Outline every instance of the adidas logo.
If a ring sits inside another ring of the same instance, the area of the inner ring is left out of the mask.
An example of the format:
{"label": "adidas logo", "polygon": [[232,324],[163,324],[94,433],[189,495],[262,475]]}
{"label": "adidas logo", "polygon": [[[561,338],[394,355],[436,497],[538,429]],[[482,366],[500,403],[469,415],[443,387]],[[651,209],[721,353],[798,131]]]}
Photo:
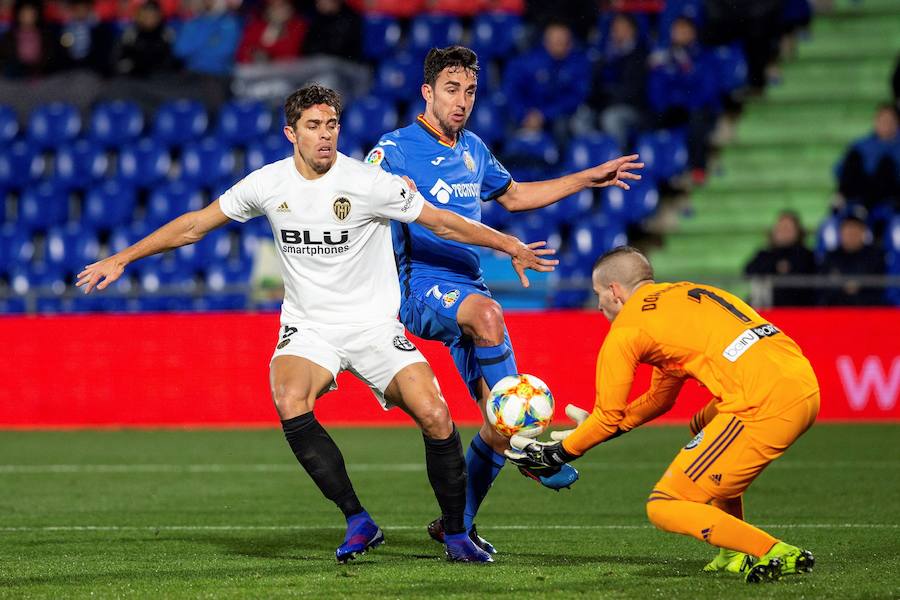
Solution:
{"label": "adidas logo", "polygon": [[287,201],[283,202],[277,207],[276,212],[283,213],[291,212],[287,202],[285,202]]}
{"label": "adidas logo", "polygon": [[706,528],[702,530],[701,529],[701,534],[704,540],[705,541],[709,541],[710,535],[711,537],[712,528]]}
{"label": "adidas logo", "polygon": [[711,473],[710,478],[713,482],[717,486],[721,484],[722,475],[720,474],[712,474]]}

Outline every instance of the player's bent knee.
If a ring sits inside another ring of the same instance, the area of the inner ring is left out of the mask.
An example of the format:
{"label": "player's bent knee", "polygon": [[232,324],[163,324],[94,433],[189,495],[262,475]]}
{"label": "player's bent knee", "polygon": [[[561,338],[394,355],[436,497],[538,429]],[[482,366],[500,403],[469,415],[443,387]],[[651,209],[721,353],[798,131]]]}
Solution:
{"label": "player's bent knee", "polygon": [[429,403],[429,405],[417,411],[415,417],[424,435],[433,439],[446,439],[452,434],[453,428],[453,424],[449,410],[438,393],[436,399]]}
{"label": "player's bent knee", "polygon": [[281,384],[273,386],[272,393],[273,402],[279,415],[282,420],[292,418],[304,414],[313,410],[315,399],[315,393],[301,387]]}
{"label": "player's bent knee", "polygon": [[509,439],[498,432],[489,423],[484,423],[481,428],[479,434],[482,439],[490,446],[493,451],[501,455],[505,452],[504,451],[510,448]]}
{"label": "player's bent knee", "polygon": [[674,510],[673,501],[669,500],[651,498],[646,505],[646,510],[649,521],[657,528],[664,531],[678,531],[678,528],[674,526],[677,519],[677,512]]}
{"label": "player's bent knee", "polygon": [[468,315],[466,322],[462,323],[468,334],[476,338],[481,338],[493,345],[503,343],[505,328],[502,309],[496,301],[488,298],[479,296],[478,303]]}

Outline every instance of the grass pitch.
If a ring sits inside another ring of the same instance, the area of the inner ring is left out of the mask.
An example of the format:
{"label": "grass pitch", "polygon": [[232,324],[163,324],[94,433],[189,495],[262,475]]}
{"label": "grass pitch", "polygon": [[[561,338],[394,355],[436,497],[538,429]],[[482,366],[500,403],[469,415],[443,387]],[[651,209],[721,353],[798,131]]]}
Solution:
{"label": "grass pitch", "polygon": [[0,596],[5,597],[366,597],[450,597],[733,598],[900,598],[900,460],[897,455],[898,425],[817,425],[756,481],[745,499],[748,519],[791,543],[812,549],[817,559],[815,572],[762,586],[749,586],[733,576],[699,573],[715,550],[693,539],[655,531],[646,520],[643,501],[673,454],[691,437],[684,427],[646,427],[598,448],[576,463],[583,477],[573,489],[554,494],[508,468],[501,473],[478,518],[479,531],[501,550],[494,565],[453,565],[442,560],[442,548],[427,538],[424,527],[438,512],[425,475],[421,436],[415,429],[336,429],[332,433],[344,453],[362,502],[385,530],[387,544],[346,566],[336,564],[332,553],[344,534],[341,514],[322,498],[292,456],[279,431],[144,431],[0,432]]}

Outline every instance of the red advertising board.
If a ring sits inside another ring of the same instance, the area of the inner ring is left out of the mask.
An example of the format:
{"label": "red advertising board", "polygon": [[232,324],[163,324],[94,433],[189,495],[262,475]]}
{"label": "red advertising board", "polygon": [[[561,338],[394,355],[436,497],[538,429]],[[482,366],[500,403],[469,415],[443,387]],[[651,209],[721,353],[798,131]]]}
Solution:
{"label": "red advertising board", "polygon": [[[278,421],[268,393],[268,363],[279,331],[277,314],[165,314],[161,315],[115,315],[0,318],[0,382],[0,427],[163,426],[276,426]],[[765,316],[798,342],[816,369],[822,391],[821,419],[848,420],[900,420],[900,311],[888,309],[785,309],[768,311]],[[590,311],[509,312],[507,321],[521,371],[536,374],[548,383],[560,406],[571,402],[589,409],[593,404],[595,359],[609,325],[599,313]],[[340,389],[321,398],[315,411],[323,422],[331,424],[388,425],[412,423],[400,410],[383,411],[367,389],[346,372],[338,378]],[[457,423],[475,424],[480,418],[446,351],[440,344],[415,340],[431,363]],[[687,385],[674,409],[660,420],[685,421],[709,398],[702,387]],[[645,387],[650,369],[643,369],[633,391],[638,394]]]}

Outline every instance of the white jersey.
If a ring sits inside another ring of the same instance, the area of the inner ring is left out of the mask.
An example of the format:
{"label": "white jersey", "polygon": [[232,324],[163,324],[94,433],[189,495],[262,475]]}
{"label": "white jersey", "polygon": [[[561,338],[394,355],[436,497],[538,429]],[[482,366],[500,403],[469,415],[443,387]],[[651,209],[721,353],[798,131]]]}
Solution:
{"label": "white jersey", "polygon": [[317,179],[307,180],[298,172],[292,156],[267,165],[248,175],[219,198],[221,210],[231,219],[241,222],[262,215],[268,217],[279,252],[285,289],[281,324],[315,326],[372,324],[396,319],[400,303],[400,291],[392,244],[390,221],[412,222],[418,218],[425,201],[420,193],[413,193],[402,178],[338,153],[335,162],[326,174]]}

